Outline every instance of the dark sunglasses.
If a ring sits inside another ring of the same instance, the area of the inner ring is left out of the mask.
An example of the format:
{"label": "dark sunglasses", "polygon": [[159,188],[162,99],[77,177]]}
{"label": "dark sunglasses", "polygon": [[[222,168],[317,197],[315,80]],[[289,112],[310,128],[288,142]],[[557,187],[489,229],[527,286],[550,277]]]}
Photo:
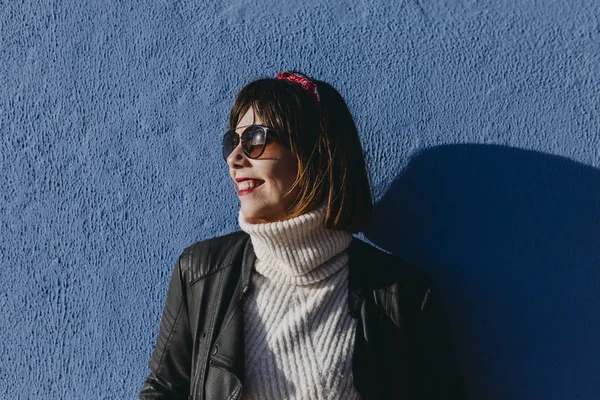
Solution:
{"label": "dark sunglasses", "polygon": [[249,158],[254,159],[259,158],[264,152],[267,145],[277,135],[274,130],[266,126],[260,125],[250,125],[244,130],[240,136],[233,130],[228,130],[223,137],[222,146],[223,157],[226,161],[227,158],[237,146],[241,140],[243,153]]}

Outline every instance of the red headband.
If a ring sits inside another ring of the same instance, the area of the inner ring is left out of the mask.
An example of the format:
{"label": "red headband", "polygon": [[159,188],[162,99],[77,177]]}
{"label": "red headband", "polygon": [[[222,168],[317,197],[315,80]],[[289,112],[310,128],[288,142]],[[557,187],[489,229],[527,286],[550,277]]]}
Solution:
{"label": "red headband", "polygon": [[316,85],[305,76],[298,73],[282,72],[277,75],[275,79],[288,81],[301,87],[311,96],[317,105],[320,105],[320,97]]}

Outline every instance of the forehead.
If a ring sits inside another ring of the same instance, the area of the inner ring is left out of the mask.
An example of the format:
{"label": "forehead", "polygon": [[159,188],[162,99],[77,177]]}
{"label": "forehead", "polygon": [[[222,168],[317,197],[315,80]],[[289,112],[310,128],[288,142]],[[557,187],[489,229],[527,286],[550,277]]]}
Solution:
{"label": "forehead", "polygon": [[240,119],[237,124],[236,129],[238,129],[246,127],[253,124],[263,124],[263,122],[259,116],[255,115],[254,111],[252,107],[249,107],[249,108]]}
{"label": "forehead", "polygon": [[262,122],[259,116],[255,115],[254,110],[251,106],[248,109],[240,119],[237,124],[237,127],[247,126],[249,125],[262,123]]}

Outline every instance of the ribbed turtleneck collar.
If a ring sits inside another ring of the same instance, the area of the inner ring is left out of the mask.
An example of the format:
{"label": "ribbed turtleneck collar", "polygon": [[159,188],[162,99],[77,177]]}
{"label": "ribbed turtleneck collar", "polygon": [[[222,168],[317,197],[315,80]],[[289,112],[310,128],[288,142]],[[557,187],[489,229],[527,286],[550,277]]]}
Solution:
{"label": "ribbed turtleneck collar", "polygon": [[247,222],[240,210],[239,217],[239,222],[241,229],[250,235],[257,259],[255,265],[256,272],[276,282],[298,285],[306,285],[322,281],[336,272],[346,265],[348,261],[346,250],[352,239],[351,233],[344,231],[325,229],[324,224],[326,211],[324,207],[287,220],[260,224],[254,224]]}

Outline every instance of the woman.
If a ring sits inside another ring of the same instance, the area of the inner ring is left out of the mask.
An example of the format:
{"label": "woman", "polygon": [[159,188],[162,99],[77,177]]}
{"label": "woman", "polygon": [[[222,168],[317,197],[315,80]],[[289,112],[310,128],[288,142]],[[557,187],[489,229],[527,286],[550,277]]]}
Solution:
{"label": "woman", "polygon": [[141,389],[140,398],[258,399],[465,399],[466,391],[452,355],[449,327],[438,296],[429,278],[422,271],[351,236],[366,229],[370,221],[372,202],[362,150],[355,125],[343,99],[331,86],[297,73],[281,73],[274,79],[262,79],[248,84],[237,96],[230,113],[230,129],[223,138],[223,154],[240,201],[239,223],[242,231],[196,243],[183,252],[172,274],[158,339],[150,364],[151,372]]}

